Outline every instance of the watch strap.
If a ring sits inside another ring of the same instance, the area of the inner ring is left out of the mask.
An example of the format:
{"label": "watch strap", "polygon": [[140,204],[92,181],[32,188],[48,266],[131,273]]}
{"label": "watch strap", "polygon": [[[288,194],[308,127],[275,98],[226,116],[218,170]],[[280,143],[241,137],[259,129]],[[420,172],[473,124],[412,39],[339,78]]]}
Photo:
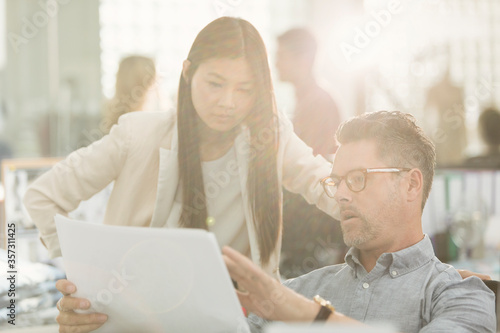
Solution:
{"label": "watch strap", "polygon": [[315,321],[326,321],[331,314],[334,313],[335,309],[331,304],[329,301],[327,301],[317,294],[313,299],[316,303],[320,305],[321,307],[319,311],[314,320]]}

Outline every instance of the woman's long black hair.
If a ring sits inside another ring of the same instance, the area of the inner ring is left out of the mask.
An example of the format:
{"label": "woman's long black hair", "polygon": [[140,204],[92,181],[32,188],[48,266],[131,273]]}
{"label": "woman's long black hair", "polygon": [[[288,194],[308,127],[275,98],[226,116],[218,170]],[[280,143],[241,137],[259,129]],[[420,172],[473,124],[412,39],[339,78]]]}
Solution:
{"label": "woman's long black hair", "polygon": [[[281,199],[277,171],[278,123],[271,77],[265,46],[259,33],[250,23],[242,19],[227,17],[221,17],[207,25],[197,36],[188,55],[190,65],[187,77],[191,79],[200,64],[210,59],[219,58],[237,58],[244,57],[249,63],[255,78],[256,99],[253,109],[245,120],[250,132],[249,169],[247,184],[250,204],[253,214],[254,224],[258,235],[261,265],[268,263],[271,255],[276,246],[281,230]],[[181,75],[179,86],[177,117],[178,117],[179,166],[183,197],[183,209],[179,225],[186,227],[207,229],[207,212],[200,156],[200,140],[197,130],[197,125],[201,120],[197,114],[192,102],[190,83]]]}

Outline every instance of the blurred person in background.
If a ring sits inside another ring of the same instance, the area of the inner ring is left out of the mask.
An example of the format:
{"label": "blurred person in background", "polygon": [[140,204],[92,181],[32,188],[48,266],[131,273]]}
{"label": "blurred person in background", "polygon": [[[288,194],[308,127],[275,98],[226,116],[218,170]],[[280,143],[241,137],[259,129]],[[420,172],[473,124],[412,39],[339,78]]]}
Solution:
{"label": "blurred person in background", "polygon": [[464,97],[463,89],[452,82],[449,69],[447,69],[440,81],[430,88],[427,93],[425,108],[425,126],[434,142],[436,149],[436,162],[438,167],[453,166],[459,165],[463,162],[465,149],[467,144],[465,120]]}
{"label": "blurred person in background", "polygon": [[304,142],[312,148],[315,155],[320,154],[330,160],[336,149],[336,144],[334,138],[335,132],[340,123],[341,119],[337,105],[331,96],[324,88],[320,86],[313,72],[317,49],[317,41],[310,31],[304,28],[294,28],[287,31],[278,37],[278,48],[276,56],[276,66],[281,81],[288,82],[294,86],[296,102],[293,118],[294,131]]}
{"label": "blurred person in background", "polygon": [[147,101],[149,93],[156,79],[156,68],[153,59],[144,56],[136,55],[125,57],[121,61],[116,76],[116,80],[115,93],[112,99],[107,102],[104,108],[103,118],[101,124],[101,128],[104,133],[108,133],[112,126],[116,124],[120,116],[127,113],[135,111],[143,111]]}
{"label": "blurred person in background", "polygon": [[[318,46],[315,38],[310,31],[304,28],[294,28],[287,31],[278,37],[278,48],[276,56],[276,67],[281,81],[292,83],[295,90],[295,109],[293,115],[293,124],[295,133],[308,145],[312,148],[315,155],[319,154],[331,161],[336,149],[335,132],[340,123],[341,119],[337,105],[331,96],[324,88],[320,86],[313,72]],[[347,249],[343,243],[338,222],[331,217],[314,206],[307,203],[302,196],[284,190],[283,220],[286,227],[283,232],[283,246],[281,271],[288,279],[326,265],[338,263],[342,261],[344,253]]]}
{"label": "blurred person in background", "polygon": [[486,151],[481,155],[469,158],[465,161],[464,166],[469,167],[500,169],[500,112],[494,108],[486,108],[481,114],[478,120],[478,130],[481,138],[486,145]]}

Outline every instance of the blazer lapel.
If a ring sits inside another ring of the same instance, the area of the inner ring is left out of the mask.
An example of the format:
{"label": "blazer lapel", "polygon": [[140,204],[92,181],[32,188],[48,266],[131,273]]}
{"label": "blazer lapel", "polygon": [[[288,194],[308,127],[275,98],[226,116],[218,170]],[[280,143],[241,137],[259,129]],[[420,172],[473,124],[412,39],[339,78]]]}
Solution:
{"label": "blazer lapel", "polygon": [[164,227],[173,209],[176,194],[179,181],[178,154],[177,146],[178,148],[177,128],[175,125],[170,149],[159,148],[159,169],[156,202],[150,227]]}

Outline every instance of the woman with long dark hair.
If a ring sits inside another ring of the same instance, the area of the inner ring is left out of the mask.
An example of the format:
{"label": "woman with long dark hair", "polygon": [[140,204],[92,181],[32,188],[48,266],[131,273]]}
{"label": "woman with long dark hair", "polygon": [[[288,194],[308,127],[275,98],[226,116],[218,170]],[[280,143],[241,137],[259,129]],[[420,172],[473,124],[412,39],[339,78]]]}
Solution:
{"label": "woman with long dark hair", "polygon": [[[294,134],[289,121],[277,113],[265,46],[257,30],[246,20],[224,17],[211,22],[198,34],[184,63],[179,86],[177,116],[159,112],[133,112],[122,116],[107,136],[83,150],[76,151],[35,182],[26,194],[25,203],[41,234],[41,238],[53,256],[61,255],[53,218],[56,213],[66,214],[77,207],[79,203],[114,181],[114,187],[108,203],[104,223],[136,226],[201,228],[213,231],[220,245],[230,245],[249,257],[270,275],[278,278],[279,257],[281,246],[281,187],[302,195],[310,202],[331,213],[336,201],[326,198],[318,180],[330,173],[330,164],[321,157],[314,157],[311,150]],[[82,332],[96,329],[107,319],[104,315],[77,314],[72,310],[88,308],[89,301],[70,297],[77,288],[67,280],[60,280],[56,286],[65,296],[58,303],[61,332],[67,329]]]}

